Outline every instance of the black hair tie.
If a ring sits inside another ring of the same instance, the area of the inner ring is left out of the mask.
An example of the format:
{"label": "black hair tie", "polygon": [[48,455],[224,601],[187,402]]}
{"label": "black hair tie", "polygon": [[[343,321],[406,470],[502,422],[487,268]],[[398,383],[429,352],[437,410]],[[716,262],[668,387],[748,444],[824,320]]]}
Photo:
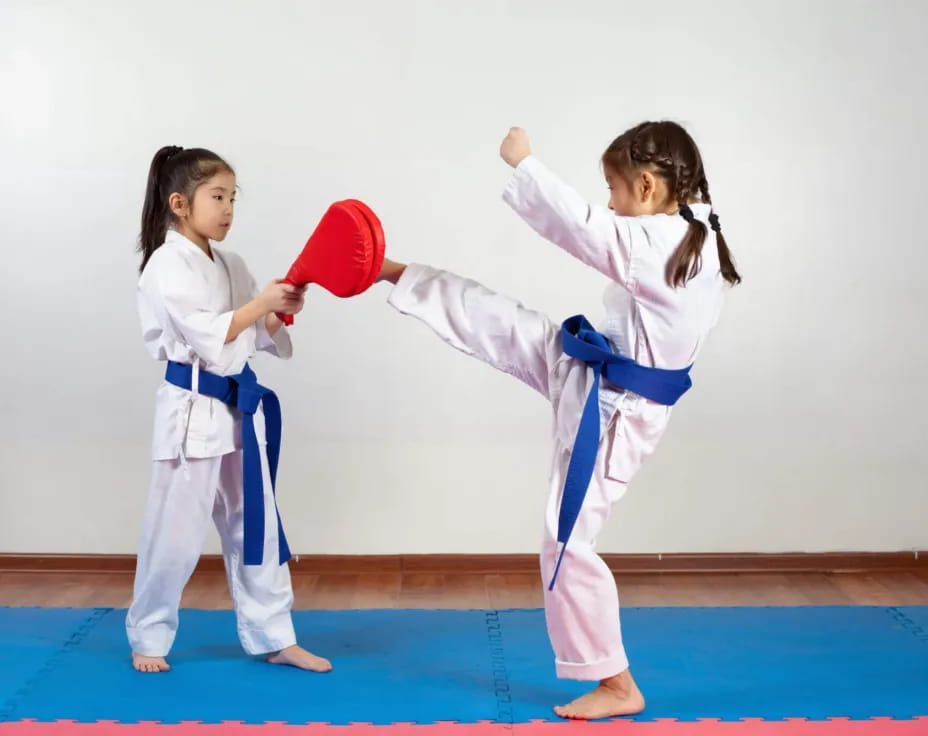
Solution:
{"label": "black hair tie", "polygon": [[713,212],[709,214],[708,220],[712,230],[718,233],[721,233],[721,229],[720,220],[717,214]]}
{"label": "black hair tie", "polygon": [[679,213],[687,223],[693,223],[695,219],[692,209],[690,208],[688,204],[682,204],[679,209]]}
{"label": "black hair tie", "polygon": [[180,153],[184,151],[184,148],[180,146],[173,146],[167,157],[167,161],[171,159]]}

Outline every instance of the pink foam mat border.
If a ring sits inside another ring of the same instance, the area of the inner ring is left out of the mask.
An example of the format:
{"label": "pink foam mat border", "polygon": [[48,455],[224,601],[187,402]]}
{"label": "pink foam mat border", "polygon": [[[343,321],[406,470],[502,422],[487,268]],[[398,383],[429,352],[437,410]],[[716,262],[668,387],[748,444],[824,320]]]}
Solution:
{"label": "pink foam mat border", "polygon": [[928,716],[907,720],[876,718],[865,720],[831,719],[823,721],[809,721],[804,719],[723,721],[708,719],[691,722],[660,719],[654,721],[558,722],[534,722],[510,724],[489,722],[475,723],[441,723],[423,724],[399,723],[387,725],[359,724],[340,725],[318,724],[297,725],[280,723],[250,724],[227,722],[216,724],[189,722],[170,724],[143,722],[128,724],[106,721],[91,723],[78,723],[71,721],[40,722],[29,720],[14,722],[0,722],[0,736],[208,736],[621,736],[626,733],[632,736],[928,736]]}

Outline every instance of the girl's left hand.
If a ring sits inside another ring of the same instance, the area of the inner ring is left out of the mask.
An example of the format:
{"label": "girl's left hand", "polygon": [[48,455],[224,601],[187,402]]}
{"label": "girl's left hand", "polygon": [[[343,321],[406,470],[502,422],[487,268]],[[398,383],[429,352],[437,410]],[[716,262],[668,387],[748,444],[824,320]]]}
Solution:
{"label": "girl's left hand", "polygon": [[528,134],[523,129],[516,127],[512,127],[500,146],[500,154],[504,161],[514,168],[518,166],[524,159],[531,155],[531,149]]}

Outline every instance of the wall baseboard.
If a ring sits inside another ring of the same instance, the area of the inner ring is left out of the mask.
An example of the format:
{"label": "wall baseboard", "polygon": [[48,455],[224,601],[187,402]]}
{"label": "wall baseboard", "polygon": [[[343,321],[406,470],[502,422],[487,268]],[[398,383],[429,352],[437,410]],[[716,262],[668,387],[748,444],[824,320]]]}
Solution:
{"label": "wall baseboard", "polygon": [[[906,552],[779,553],[629,554],[603,554],[603,558],[614,572],[624,574],[653,573],[724,573],[845,572],[928,571],[928,551]],[[291,560],[291,575],[317,574],[491,574],[536,573],[538,569],[538,556],[533,554],[419,554],[413,555],[300,555]],[[129,555],[0,554],[0,572],[134,574],[136,556]],[[199,562],[196,572],[218,572],[224,568],[220,555],[204,555]]]}

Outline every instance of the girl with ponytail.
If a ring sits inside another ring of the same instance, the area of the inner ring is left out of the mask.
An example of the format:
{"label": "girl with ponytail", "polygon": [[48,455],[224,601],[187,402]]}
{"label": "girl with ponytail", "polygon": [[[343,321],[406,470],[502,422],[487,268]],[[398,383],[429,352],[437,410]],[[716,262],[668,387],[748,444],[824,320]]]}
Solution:
{"label": "girl with ponytail", "polygon": [[197,563],[211,518],[219,533],[241,643],[247,654],[263,656],[268,662],[323,672],[331,669],[330,663],[298,646],[290,614],[293,596],[287,561],[290,555],[274,496],[281,427],[279,401],[272,391],[260,385],[247,362],[260,350],[284,359],[292,357],[291,338],[276,313],[297,314],[303,307],[303,290],[276,280],[260,292],[241,256],[214,246],[225,239],[232,225],[236,188],[234,171],[220,156],[206,149],[160,148],[151,162],[142,214],[139,248],[141,255],[138,301],[143,339],[152,359],[166,363],[165,378],[156,395],[151,485],[143,519],[132,604],[125,620],[134,668],[141,672],[164,672],[170,669],[166,659],[176,635],[181,594]]}

